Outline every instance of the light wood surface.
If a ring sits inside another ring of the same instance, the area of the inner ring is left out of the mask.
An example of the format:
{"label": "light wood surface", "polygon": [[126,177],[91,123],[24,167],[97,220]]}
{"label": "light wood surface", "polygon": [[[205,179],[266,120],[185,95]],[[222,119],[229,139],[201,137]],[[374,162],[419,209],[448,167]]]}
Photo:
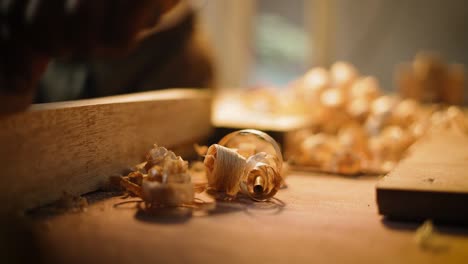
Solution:
{"label": "light wood surface", "polygon": [[0,165],[2,172],[0,179],[0,199],[7,202],[1,209],[31,208],[60,198],[64,192],[72,194],[81,194],[96,190],[112,175],[119,175],[131,166],[142,161],[145,153],[156,143],[181,151],[178,147],[185,144],[192,148],[191,144],[208,137],[212,132],[210,121],[211,95],[208,91],[176,89],[172,90],[150,92],[77,101],[36,105],[27,111],[0,119]]}
{"label": "light wood surface", "polygon": [[280,191],[277,196],[284,204],[282,208],[259,204],[246,206],[236,205],[220,205],[214,213],[205,216],[177,217],[162,215],[150,217],[138,213],[134,203],[120,204],[124,200],[119,197],[101,200],[99,193],[87,196],[91,203],[87,212],[66,214],[37,218],[34,223],[36,241],[48,261],[56,261],[62,263],[260,263],[468,263],[468,229],[436,225],[437,234],[432,237],[434,244],[425,248],[415,242],[415,231],[419,223],[391,222],[379,216],[375,201],[375,187],[378,177],[349,178],[330,175],[303,173],[294,173],[286,179],[289,187]]}
{"label": "light wood surface", "polygon": [[381,214],[397,218],[418,219],[434,219],[446,221],[456,221],[468,224],[468,135],[455,131],[439,129],[431,133],[411,147],[409,156],[405,159],[387,176],[377,185],[377,198],[379,205],[379,210]]}
{"label": "light wood surface", "polygon": [[253,110],[248,108],[243,101],[249,96],[254,96],[244,91],[245,92],[220,92],[214,101],[213,106],[212,124],[216,127],[235,129],[243,129],[248,128],[279,133],[284,133],[293,131],[310,126],[313,120],[309,117],[305,115],[300,115],[271,113]]}

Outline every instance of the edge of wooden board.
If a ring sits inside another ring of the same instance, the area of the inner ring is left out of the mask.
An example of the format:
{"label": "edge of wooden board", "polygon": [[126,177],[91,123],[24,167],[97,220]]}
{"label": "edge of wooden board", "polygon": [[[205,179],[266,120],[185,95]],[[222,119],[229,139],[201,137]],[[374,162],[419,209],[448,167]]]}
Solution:
{"label": "edge of wooden board", "polygon": [[48,103],[38,104],[33,104],[27,111],[37,111],[55,109],[71,108],[75,107],[92,106],[107,104],[116,104],[137,102],[160,101],[177,100],[189,98],[196,99],[194,98],[205,99],[212,99],[212,95],[211,91],[204,89],[173,88],[173,89],[150,91],[127,94],[102,97],[97,98],[68,101]]}
{"label": "edge of wooden board", "polygon": [[387,175],[376,184],[376,197],[379,213],[391,218],[406,220],[418,220],[431,219],[446,222],[452,222],[468,224],[468,136],[460,131],[445,129],[434,129],[411,147],[408,157],[403,160]]}
{"label": "edge of wooden board", "polygon": [[206,90],[174,89],[66,102],[35,105],[25,112],[0,118],[0,166],[4,169],[0,181],[0,199],[7,202],[5,209],[22,209],[36,207],[58,199],[62,196],[64,192],[77,195],[96,190],[105,184],[109,176],[120,174],[132,166],[142,161],[145,153],[151,148],[154,143],[171,148],[190,145],[211,135],[211,93]]}
{"label": "edge of wooden board", "polygon": [[[467,208],[468,202],[468,194],[431,191],[416,191],[379,188],[376,191],[376,198],[378,206],[378,213],[392,219],[405,220],[415,220],[420,221],[428,219],[450,223],[468,224],[468,212]],[[402,206],[394,206],[399,203]]]}

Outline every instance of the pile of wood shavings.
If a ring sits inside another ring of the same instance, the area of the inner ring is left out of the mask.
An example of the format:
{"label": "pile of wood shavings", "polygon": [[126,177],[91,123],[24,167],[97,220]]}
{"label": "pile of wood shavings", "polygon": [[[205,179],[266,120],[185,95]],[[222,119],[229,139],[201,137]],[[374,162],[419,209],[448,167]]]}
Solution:
{"label": "pile of wood shavings", "polygon": [[[195,193],[199,193],[205,190],[206,182],[201,175],[199,166],[193,166],[189,170],[187,161],[185,161],[179,156],[163,147],[155,146],[147,153],[145,162],[136,165],[130,173],[126,176],[119,177],[119,184],[130,194],[141,198],[145,205],[143,209],[149,211],[164,207],[197,207],[200,202],[195,197]],[[192,175],[194,175],[193,179],[192,183]]]}
{"label": "pile of wood shavings", "polygon": [[384,94],[377,79],[372,76],[362,76],[354,66],[345,62],[337,62],[329,69],[317,67],[310,70],[280,92],[272,89],[258,89],[246,92],[244,106],[254,111],[292,113],[307,116],[313,122],[309,127],[289,134],[286,141],[286,156],[292,166],[297,169],[313,170],[345,175],[368,174],[384,174],[392,170],[406,154],[407,149],[430,129],[438,126],[468,133],[468,121],[462,110],[454,106],[443,108],[439,106],[424,106],[412,99],[404,99],[397,96]]}

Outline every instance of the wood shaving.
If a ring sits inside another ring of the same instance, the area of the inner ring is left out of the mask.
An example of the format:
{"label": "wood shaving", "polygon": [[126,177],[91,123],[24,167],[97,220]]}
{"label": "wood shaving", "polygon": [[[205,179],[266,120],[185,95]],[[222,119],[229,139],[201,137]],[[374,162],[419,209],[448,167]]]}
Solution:
{"label": "wood shaving", "polygon": [[422,250],[426,250],[435,253],[440,253],[449,250],[449,245],[442,239],[440,235],[437,231],[431,220],[426,220],[416,231],[414,238],[415,242]]}
{"label": "wood shaving", "polygon": [[130,181],[127,175],[126,177],[122,177],[120,183],[121,187],[123,187],[126,191],[132,195],[140,197],[142,197],[141,185],[139,185]]}
{"label": "wood shaving", "polygon": [[227,135],[220,140],[218,144],[214,144],[209,147],[204,159],[204,163],[206,170],[209,190],[221,199],[226,199],[230,200],[235,199],[238,193],[258,201],[265,201],[274,196],[284,182],[282,174],[282,166],[283,164],[281,151],[275,140],[265,133],[257,130],[248,129],[233,132]]}
{"label": "wood shaving", "polygon": [[217,191],[225,192],[227,195],[234,196],[240,191],[239,182],[246,166],[246,162],[245,158],[235,151],[217,144],[208,147],[208,151],[204,161],[206,170],[209,188],[211,188]]}
{"label": "wood shaving", "polygon": [[420,247],[425,248],[427,247],[430,241],[430,240],[434,233],[434,228],[431,220],[427,220],[416,230],[415,237],[415,241]]}
{"label": "wood shaving", "polygon": [[[142,199],[144,203],[143,210],[150,211],[163,207],[184,207],[198,204],[194,201],[195,189],[188,167],[188,162],[183,160],[181,157],[163,147],[155,145],[148,151],[145,161],[133,167],[133,171],[126,176],[120,176],[119,185],[127,192],[131,195],[136,196]],[[197,182],[197,191],[203,191],[206,186],[206,181],[201,180]]]}
{"label": "wood shaving", "polygon": [[204,192],[207,188],[208,184],[207,176],[206,175],[205,166],[203,162],[199,161],[195,161],[190,164],[190,166],[189,170],[194,188],[196,193],[200,193]]}
{"label": "wood shaving", "polygon": [[203,146],[196,144],[194,144],[194,149],[196,153],[200,156],[205,156],[208,150],[208,146]]}

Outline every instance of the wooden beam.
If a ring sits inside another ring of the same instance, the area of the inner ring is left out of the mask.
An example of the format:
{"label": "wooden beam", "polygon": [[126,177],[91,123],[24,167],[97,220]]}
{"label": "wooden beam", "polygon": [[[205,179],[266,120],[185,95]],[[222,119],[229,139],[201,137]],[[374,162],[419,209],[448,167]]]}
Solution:
{"label": "wooden beam", "polygon": [[411,147],[409,157],[401,162],[394,170],[377,184],[377,200],[380,214],[399,219],[414,219],[418,220],[431,219],[449,222],[458,222],[468,224],[468,135],[451,131],[439,130],[433,132]]}
{"label": "wooden beam", "polygon": [[7,202],[5,209],[21,209],[34,207],[59,199],[64,192],[72,194],[81,194],[96,190],[106,182],[109,176],[121,174],[124,170],[141,161],[145,153],[155,143],[172,148],[191,144],[208,137],[212,132],[210,120],[211,104],[211,96],[208,91],[176,89],[172,90],[157,91],[85,100],[35,105],[25,112],[0,118],[0,165],[2,172],[0,179],[0,199]]}

